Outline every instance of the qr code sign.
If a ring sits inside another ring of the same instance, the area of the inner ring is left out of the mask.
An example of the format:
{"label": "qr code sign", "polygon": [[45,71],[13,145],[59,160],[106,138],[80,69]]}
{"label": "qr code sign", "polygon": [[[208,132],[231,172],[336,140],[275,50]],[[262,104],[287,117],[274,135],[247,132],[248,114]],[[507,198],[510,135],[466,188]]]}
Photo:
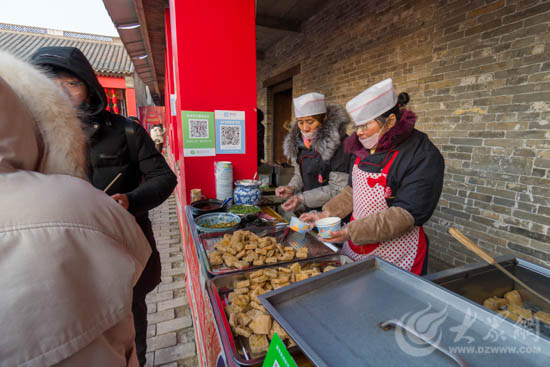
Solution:
{"label": "qr code sign", "polygon": [[235,149],[240,147],[241,137],[241,126],[234,126],[222,125],[220,133],[220,144],[223,149]]}
{"label": "qr code sign", "polygon": [[189,122],[189,126],[190,138],[199,139],[209,138],[208,124],[208,120],[206,119],[190,119]]}

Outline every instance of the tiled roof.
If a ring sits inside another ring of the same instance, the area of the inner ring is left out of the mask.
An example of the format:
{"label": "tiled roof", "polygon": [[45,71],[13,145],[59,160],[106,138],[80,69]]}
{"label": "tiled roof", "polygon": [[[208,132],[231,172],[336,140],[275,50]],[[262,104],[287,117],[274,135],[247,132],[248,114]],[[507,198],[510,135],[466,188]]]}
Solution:
{"label": "tiled roof", "polygon": [[119,38],[63,31],[58,31],[41,28],[7,24],[0,23],[0,50],[5,50],[25,60],[29,58],[35,51],[41,47],[50,46],[70,46],[80,48],[92,65],[96,73],[104,75],[126,75],[134,73],[134,66],[122,43]]}

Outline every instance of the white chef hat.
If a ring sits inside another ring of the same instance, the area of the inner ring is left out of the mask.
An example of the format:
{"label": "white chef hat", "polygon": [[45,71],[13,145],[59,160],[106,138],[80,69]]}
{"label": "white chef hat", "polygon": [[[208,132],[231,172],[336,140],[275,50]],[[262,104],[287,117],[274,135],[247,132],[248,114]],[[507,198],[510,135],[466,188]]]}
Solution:
{"label": "white chef hat", "polygon": [[325,113],[327,112],[325,101],[325,95],[318,93],[309,93],[293,99],[294,107],[295,114],[296,118],[310,116]]}
{"label": "white chef hat", "polygon": [[367,89],[349,101],[346,105],[347,110],[356,125],[361,125],[380,116],[394,107],[397,103],[397,97],[394,90],[392,79],[389,78],[372,86]]}

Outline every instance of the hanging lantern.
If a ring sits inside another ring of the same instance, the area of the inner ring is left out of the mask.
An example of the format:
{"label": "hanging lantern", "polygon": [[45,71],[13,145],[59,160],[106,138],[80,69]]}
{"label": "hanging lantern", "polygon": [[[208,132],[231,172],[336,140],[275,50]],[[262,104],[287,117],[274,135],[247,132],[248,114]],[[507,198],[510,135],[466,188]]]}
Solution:
{"label": "hanging lantern", "polygon": [[119,113],[119,110],[116,96],[115,89],[111,89],[112,95],[113,108],[113,112],[117,114]]}
{"label": "hanging lantern", "polygon": [[110,112],[111,111],[111,107],[110,105],[111,101],[109,96],[109,92],[105,87],[104,89],[106,96],[106,107],[105,109]]}

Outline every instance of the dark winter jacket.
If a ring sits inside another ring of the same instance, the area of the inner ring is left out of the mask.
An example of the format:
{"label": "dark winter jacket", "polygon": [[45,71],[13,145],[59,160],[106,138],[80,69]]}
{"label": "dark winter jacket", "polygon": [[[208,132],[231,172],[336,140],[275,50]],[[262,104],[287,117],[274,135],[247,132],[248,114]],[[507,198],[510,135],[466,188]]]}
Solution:
{"label": "dark winter jacket", "polygon": [[295,191],[303,190],[304,205],[309,209],[317,209],[337,194],[347,185],[350,157],[344,150],[344,140],[347,136],[345,130],[350,121],[344,109],[337,105],[327,105],[327,120],[321,124],[317,130],[309,149],[305,147],[298,124],[294,124],[289,133],[285,138],[283,147],[284,153],[287,158],[296,162],[294,175],[289,184]]}
{"label": "dark winter jacket", "polygon": [[[352,166],[356,157],[360,157],[359,167],[362,171],[379,173],[394,151],[399,152],[388,173],[387,182],[394,194],[387,200],[388,206],[397,206],[406,210],[412,215],[416,226],[423,225],[431,216],[437,205],[442,190],[444,170],[444,160],[440,152],[430,140],[427,135],[415,129],[416,115],[406,109],[397,125],[384,136],[378,145],[375,153],[371,155],[360,143],[355,133],[346,140],[346,147],[352,154]],[[349,183],[351,187],[351,174]]]}
{"label": "dark winter jacket", "polygon": [[[359,158],[358,168],[366,172],[379,173],[390,159],[394,153],[399,152],[388,173],[387,184],[391,189],[390,196],[386,199],[388,208],[352,222],[347,227],[352,241],[356,244],[371,244],[396,238],[418,226],[423,225],[432,215],[437,205],[442,190],[444,171],[444,160],[439,151],[428,138],[426,134],[414,129],[416,117],[413,112],[405,110],[396,125],[388,132],[384,134],[377,146],[374,154],[363,148],[355,133],[346,139],[345,145],[348,152],[352,153],[352,171],[355,160]],[[347,187],[338,195],[324,205],[323,209],[329,212],[333,216],[345,217],[353,211],[353,193],[351,178]]]}
{"label": "dark winter jacket", "polygon": [[84,130],[89,139],[89,162],[91,184],[102,191],[121,172],[119,179],[110,188],[106,194],[122,193],[127,195],[130,203],[129,210],[134,216],[151,244],[153,253],[140,280],[136,286],[135,293],[146,293],[160,282],[160,261],[147,212],[159,205],[170,196],[177,183],[176,178],[144,128],[132,122],[137,161],[133,161],[125,129],[127,118],[104,110],[107,103],[105,93],[98,80],[91,65],[79,49],[72,47],[45,47],[38,50],[31,58],[31,62],[49,69],[61,69],[73,74],[87,85],[89,94],[89,105],[84,107],[82,118]]}

